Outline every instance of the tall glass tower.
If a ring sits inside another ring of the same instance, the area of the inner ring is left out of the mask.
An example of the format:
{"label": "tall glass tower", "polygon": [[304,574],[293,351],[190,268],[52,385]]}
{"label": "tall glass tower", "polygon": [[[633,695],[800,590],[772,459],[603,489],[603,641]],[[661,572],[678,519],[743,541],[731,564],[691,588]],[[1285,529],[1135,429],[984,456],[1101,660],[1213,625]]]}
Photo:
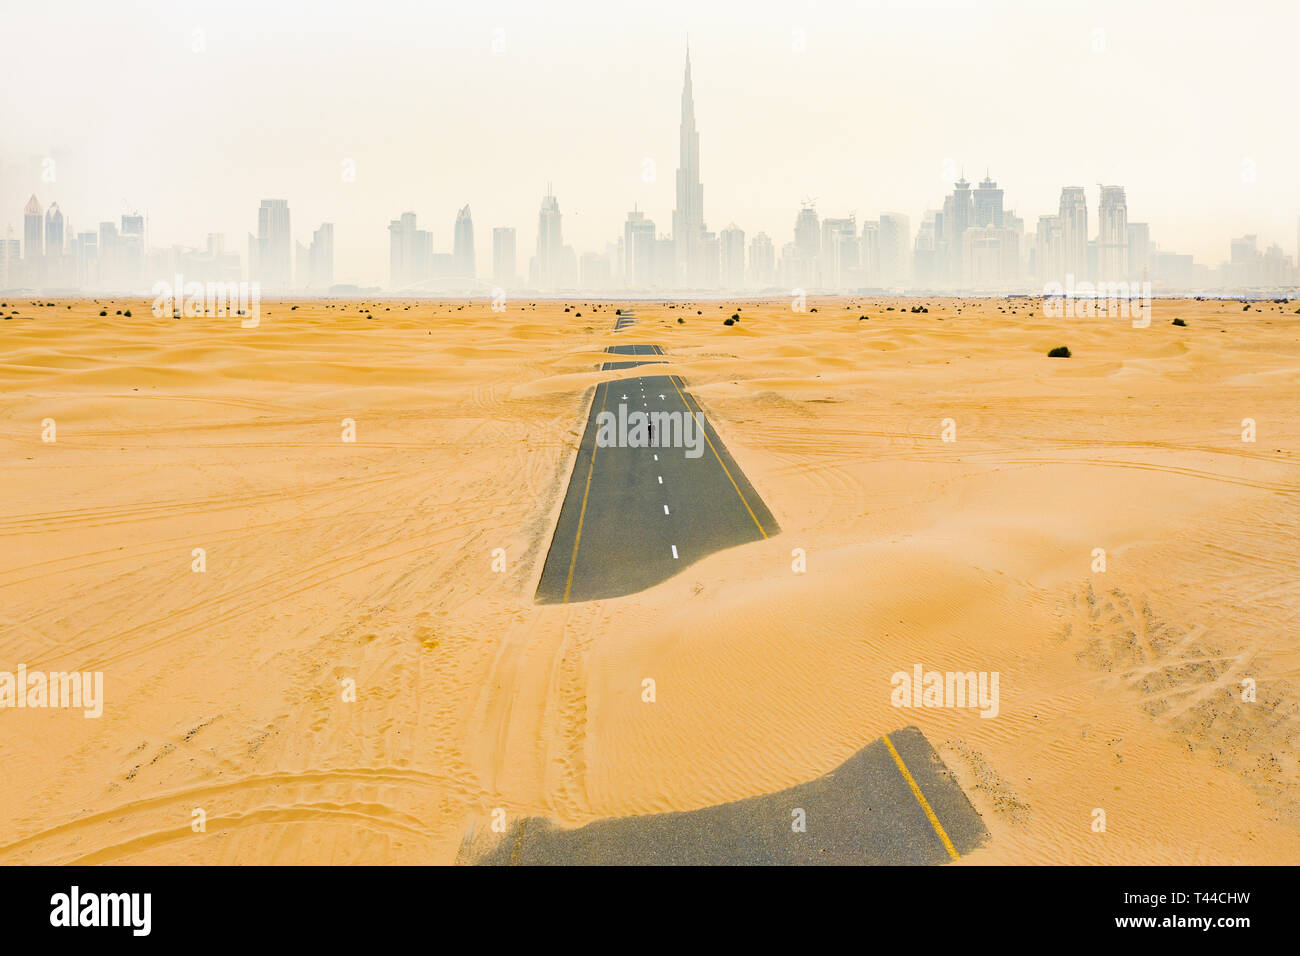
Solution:
{"label": "tall glass tower", "polygon": [[680,146],[679,165],[676,175],[676,206],[673,216],[673,233],[678,284],[697,285],[701,278],[701,243],[705,227],[703,216],[703,187],[700,181],[699,160],[699,135],[696,127],[689,55],[689,48],[686,56],[685,75],[681,103]]}
{"label": "tall glass tower", "polygon": [[473,225],[469,204],[459,210],[455,221],[453,251],[453,270],[458,278],[471,279],[476,278],[476,268]]}

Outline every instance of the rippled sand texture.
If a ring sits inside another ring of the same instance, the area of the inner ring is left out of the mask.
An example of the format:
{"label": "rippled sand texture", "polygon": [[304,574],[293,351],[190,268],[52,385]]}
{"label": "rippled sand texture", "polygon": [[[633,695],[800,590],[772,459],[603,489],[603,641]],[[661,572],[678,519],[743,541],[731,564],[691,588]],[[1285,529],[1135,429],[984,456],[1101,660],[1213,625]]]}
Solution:
{"label": "rippled sand texture", "polygon": [[[1157,301],[1150,329],[1109,318],[1050,318],[1027,300],[937,301],[817,300],[801,315],[786,301],[638,305],[638,326],[612,335],[614,304],[445,302],[266,302],[256,330],[226,318],[153,319],[147,301],[57,301],[53,308],[7,298],[0,327],[0,669],[102,670],[107,700],[100,720],[56,710],[0,710],[0,863],[451,863],[466,840],[491,840],[494,810],[576,826],[604,817],[706,806],[798,785],[830,769],[886,731],[917,724],[961,781],[992,835],[965,863],[1282,863],[1300,859],[1296,625],[1300,604],[1300,305]],[[712,556],[652,590],[616,600],[541,608],[532,602],[594,383],[636,371],[597,372],[601,349],[620,340],[660,343],[783,528],[776,537]],[[1000,713],[892,707],[890,675],[919,663],[928,669],[1000,672]],[[807,573],[791,572],[793,548],[806,550]],[[1255,419],[1258,441],[1242,442],[1242,419]],[[57,442],[41,442],[43,419],[56,420]],[[1093,549],[1106,549],[1107,570],[1092,572]],[[642,702],[643,679],[655,680],[656,702]],[[1241,700],[1243,679],[1255,680],[1256,701]],[[1063,343],[1074,358],[1045,357]]]}

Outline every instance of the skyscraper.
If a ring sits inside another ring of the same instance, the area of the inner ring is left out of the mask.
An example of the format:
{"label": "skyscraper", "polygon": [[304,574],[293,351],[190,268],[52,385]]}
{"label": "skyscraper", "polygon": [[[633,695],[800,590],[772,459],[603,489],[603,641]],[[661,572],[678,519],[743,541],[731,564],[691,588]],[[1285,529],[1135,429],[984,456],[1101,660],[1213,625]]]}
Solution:
{"label": "skyscraper", "polygon": [[93,231],[83,231],[74,236],[71,243],[72,273],[75,285],[83,288],[91,285],[95,277],[98,254],[98,240],[97,233]]}
{"label": "skyscraper", "polygon": [[963,232],[963,268],[962,285],[976,289],[1002,289],[1016,280],[1019,258],[1019,236],[1012,230],[989,225],[984,227],[972,226]]}
{"label": "skyscraper", "polygon": [[963,256],[964,245],[963,234],[973,223],[975,218],[970,183],[963,177],[954,184],[954,191],[945,201],[942,213],[942,245],[946,254],[946,278],[950,283],[957,284],[962,282],[964,277]]}
{"label": "skyscraper", "polygon": [[[257,278],[266,290],[285,290],[290,286],[292,273],[290,227],[290,217],[287,200],[277,199],[261,200],[258,215],[257,257]],[[129,234],[125,217],[123,223],[123,235]]]}
{"label": "skyscraper", "polygon": [[20,259],[21,255],[21,245],[20,240],[13,238],[12,227],[6,227],[6,237],[0,240],[0,289],[7,289],[18,284],[18,277],[21,267]]}
{"label": "skyscraper", "polygon": [[1290,284],[1292,269],[1292,261],[1275,242],[1270,244],[1263,255],[1257,280],[1261,285],[1267,288],[1275,288],[1279,286]]}
{"label": "skyscraper", "polygon": [[1127,237],[1128,248],[1127,253],[1128,279],[1132,281],[1141,281],[1149,275],[1151,247],[1149,224],[1128,222]]}
{"label": "skyscraper", "polygon": [[1061,220],[1059,215],[1044,215],[1039,217],[1035,238],[1036,246],[1035,254],[1037,277],[1043,283],[1062,282],[1064,278]]}
{"label": "skyscraper", "polygon": [[52,259],[60,257],[64,248],[64,219],[57,202],[53,202],[47,209],[45,215],[44,241],[46,258]]}
{"label": "skyscraper", "polygon": [[117,225],[109,220],[99,223],[98,249],[99,253],[99,284],[101,288],[112,288],[122,271],[122,250]]}
{"label": "skyscraper", "polygon": [[973,225],[981,227],[994,226],[1000,228],[1004,225],[1003,218],[1003,190],[997,187],[997,183],[986,174],[986,179],[980,183],[974,191],[974,204],[973,208],[974,218]]}
{"label": "skyscraper", "polygon": [[794,229],[794,257],[791,263],[792,274],[789,280],[801,287],[815,286],[819,283],[818,270],[818,261],[821,250],[820,224],[814,203],[810,200],[805,200],[797,216]]}
{"label": "skyscraper", "polygon": [[712,289],[718,287],[720,276],[720,242],[718,234],[707,230],[700,234],[698,254],[698,272],[695,284],[700,287]]}
{"label": "skyscraper", "polygon": [[672,238],[660,234],[655,240],[653,257],[654,277],[653,284],[660,288],[673,288],[677,282],[676,263],[676,246]]}
{"label": "skyscraper", "polygon": [[864,222],[859,244],[859,261],[864,283],[868,285],[878,284],[880,267],[880,252],[879,235],[880,225],[878,219]]}
{"label": "skyscraper", "polygon": [[[125,287],[130,288],[140,281],[144,270],[146,245],[145,226],[145,217],[134,212],[120,216],[119,254],[121,268],[120,281]],[[287,268],[289,258],[287,230],[284,245],[284,257]]]}
{"label": "skyscraper", "polygon": [[879,218],[879,282],[883,285],[904,285],[909,278],[910,250],[910,221],[908,217],[900,214],[884,213]]}
{"label": "skyscraper", "polygon": [[390,221],[390,283],[393,288],[400,289],[429,278],[433,270],[433,260],[431,234],[427,231],[417,229],[417,215],[413,212],[405,212],[396,220]]}
{"label": "skyscraper", "polygon": [[1257,234],[1251,234],[1230,240],[1230,258],[1226,272],[1229,286],[1244,288],[1258,284],[1258,267],[1261,257],[1257,247]]}
{"label": "skyscraper", "polygon": [[[938,258],[938,250],[940,246],[939,233],[941,226],[941,214],[936,210],[927,210],[923,216],[913,244],[913,281],[915,285],[924,288],[933,288],[941,284],[940,266]],[[876,238],[878,251],[878,232]],[[864,238],[867,233],[864,227]]]}
{"label": "skyscraper", "polygon": [[703,212],[703,187],[700,181],[699,156],[699,136],[696,128],[690,62],[688,49],[686,59],[684,83],[681,101],[681,119],[679,135],[679,164],[676,174],[676,207],[673,214],[673,234],[679,283],[694,286],[700,282],[702,269],[700,245],[705,231]]}
{"label": "skyscraper", "polygon": [[821,284],[828,289],[838,289],[843,287],[850,272],[856,273],[858,266],[858,249],[857,230],[855,217],[851,216],[847,218],[827,218],[822,220],[821,251]]}
{"label": "skyscraper", "polygon": [[453,271],[458,278],[476,279],[476,269],[473,226],[469,204],[458,211],[455,223],[453,247]]}
{"label": "skyscraper", "polygon": [[145,229],[145,216],[135,213],[123,214],[120,219],[121,227],[121,235],[126,236],[138,236],[143,238]]}
{"label": "skyscraper", "polygon": [[562,233],[562,217],[557,200],[548,183],[548,191],[540,204],[536,250],[530,271],[530,278],[533,285],[546,290],[560,286],[564,260]]}
{"label": "skyscraper", "polygon": [[314,232],[309,251],[309,283],[314,292],[326,292],[333,283],[334,249],[334,227],[332,223],[324,223]]}
{"label": "skyscraper", "polygon": [[493,232],[493,281],[499,287],[504,289],[515,284],[517,276],[516,230],[512,227],[494,227]]}
{"label": "skyscraper", "polygon": [[414,213],[404,213],[396,220],[392,220],[389,225],[390,241],[390,288],[400,288],[408,283],[410,269],[409,262],[410,234],[413,230],[416,217]]}
{"label": "skyscraper", "polygon": [[648,288],[656,283],[658,277],[656,271],[656,235],[654,222],[646,218],[644,213],[634,208],[628,215],[624,227],[624,249],[625,273],[624,280],[626,288]]}
{"label": "skyscraper", "polygon": [[23,243],[24,259],[32,264],[28,271],[29,276],[33,276],[39,269],[36,265],[43,256],[44,246],[44,222],[42,214],[42,209],[36,197],[32,195],[24,209],[24,238]]}
{"label": "skyscraper", "polygon": [[1008,209],[1003,212],[1003,228],[1013,235],[1016,243],[1017,251],[1014,272],[1005,277],[1008,285],[1021,287],[1027,274],[1027,264],[1031,254],[1024,227],[1024,220],[1013,211]]}
{"label": "skyscraper", "polygon": [[760,232],[751,240],[749,248],[749,274],[751,284],[758,288],[764,288],[772,285],[775,280],[775,251],[771,238],[764,232]]}
{"label": "skyscraper", "polygon": [[1063,187],[1060,200],[1059,217],[1061,240],[1060,267],[1063,275],[1050,277],[1056,279],[1063,279],[1067,275],[1073,276],[1076,282],[1087,278],[1088,234],[1086,198],[1084,187]]}
{"label": "skyscraper", "polygon": [[720,233],[720,262],[721,284],[724,289],[733,290],[742,288],[745,283],[745,233],[732,222]]}
{"label": "skyscraper", "polygon": [[1117,186],[1100,186],[1098,234],[1098,270],[1096,278],[1110,282],[1122,281],[1129,278],[1127,258],[1128,230],[1126,198],[1124,188]]}

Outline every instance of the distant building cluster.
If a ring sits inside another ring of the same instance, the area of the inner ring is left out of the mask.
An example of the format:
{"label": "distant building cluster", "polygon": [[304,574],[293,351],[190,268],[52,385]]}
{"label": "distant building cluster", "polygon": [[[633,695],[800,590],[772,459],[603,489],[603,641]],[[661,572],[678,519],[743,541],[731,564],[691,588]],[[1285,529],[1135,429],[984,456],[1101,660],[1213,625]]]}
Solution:
{"label": "distant building cluster", "polygon": [[[1275,245],[1257,252],[1254,235],[1232,241],[1232,260],[1217,269],[1195,263],[1191,256],[1162,251],[1152,243],[1148,224],[1129,222],[1124,187],[1100,185],[1094,233],[1090,228],[1086,188],[1064,186],[1056,214],[1040,216],[1031,232],[1021,217],[1004,206],[1004,190],[988,174],[976,185],[961,176],[940,208],[925,212],[914,232],[909,217],[892,211],[859,223],[855,216],[819,218],[814,200],[805,200],[794,218],[793,239],[777,248],[771,237],[760,231],[746,243],[746,233],[733,222],[716,234],[706,224],[690,60],[688,52],[682,93],[675,209],[666,235],[641,208],[628,212],[621,236],[600,251],[579,255],[564,242],[560,203],[549,186],[539,208],[536,247],[525,276],[517,270],[516,231],[511,227],[494,227],[491,283],[498,288],[549,292],[580,291],[644,294],[786,291],[797,288],[820,292],[887,291],[981,292],[1040,291],[1048,284],[1146,282],[1168,289],[1283,287],[1300,283],[1295,263]],[[391,223],[390,288],[412,292],[433,285],[445,291],[473,291],[487,281],[466,268],[460,237],[473,234],[467,205],[456,218],[456,250],[450,257],[432,252],[428,233],[416,230],[414,212]]]}
{"label": "distant building cluster", "polygon": [[[12,230],[0,243],[0,288],[78,289],[89,288],[126,288],[138,285],[145,271],[146,255],[146,230],[144,217],[134,212],[123,214],[118,222],[101,222],[96,230],[75,231],[55,201],[45,209],[34,194],[23,208],[23,239],[12,238]],[[240,267],[236,256],[235,269]]]}
{"label": "distant building cluster", "polygon": [[[717,233],[706,225],[690,58],[687,52],[682,93],[675,209],[666,235],[642,209],[629,211],[621,233],[601,250],[578,254],[564,240],[561,204],[549,185],[538,211],[535,248],[521,272],[516,229],[499,225],[491,230],[491,272],[478,266],[470,205],[457,211],[451,252],[435,252],[430,231],[418,228],[416,212],[405,212],[389,223],[389,292],[483,294],[490,290],[645,294],[779,292],[1035,292],[1054,284],[1149,282],[1158,290],[1283,288],[1300,284],[1296,262],[1274,243],[1261,250],[1254,234],[1231,240],[1229,260],[1214,269],[1153,243],[1148,224],[1130,221],[1124,187],[1100,184],[1092,227],[1085,187],[1064,186],[1056,213],[1039,216],[1032,229],[1004,203],[1004,190],[988,174],[976,185],[961,175],[939,208],[926,211],[914,228],[908,216],[890,211],[859,223],[856,216],[819,218],[814,200],[805,199],[794,217],[792,240],[778,246],[765,231],[751,236],[733,222]],[[23,210],[23,238],[0,238],[0,289],[85,290],[136,290],[178,273],[193,281],[236,281],[242,278],[240,256],[226,249],[223,235],[210,233],[203,248],[148,249],[147,218],[133,211],[92,231],[75,232],[55,202],[44,210],[34,195]],[[257,233],[248,235],[247,278],[260,283],[264,293],[352,291],[334,283],[334,224],[322,223],[307,244],[292,241],[288,201],[266,198],[257,211]]]}
{"label": "distant building cluster", "polygon": [[[227,250],[223,233],[209,233],[202,248],[151,249],[147,242],[147,217],[134,211],[122,215],[119,222],[101,222],[96,231],[75,232],[66,222],[57,202],[44,209],[34,194],[24,208],[22,241],[10,236],[0,240],[0,289],[37,289],[53,292],[107,291],[126,292],[147,290],[157,281],[169,281],[178,273],[191,282],[240,282],[244,277],[240,254]],[[289,207],[286,200],[263,200],[258,211],[258,233],[248,237],[248,277],[270,292],[328,292],[333,285],[334,255],[333,224],[324,222],[314,233],[310,244],[291,243]]]}

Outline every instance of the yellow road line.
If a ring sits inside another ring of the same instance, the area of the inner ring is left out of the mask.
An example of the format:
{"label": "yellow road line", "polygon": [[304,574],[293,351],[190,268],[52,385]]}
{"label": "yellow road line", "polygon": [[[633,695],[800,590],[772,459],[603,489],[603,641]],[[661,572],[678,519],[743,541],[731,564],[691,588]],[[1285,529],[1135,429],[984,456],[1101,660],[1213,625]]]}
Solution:
{"label": "yellow road line", "polygon": [[[578,525],[573,546],[571,560],[566,580],[563,602],[568,603],[570,594],[585,514],[594,469],[594,465],[597,449],[596,435],[594,433],[591,459],[582,501]],[[604,388],[600,410],[603,414],[608,392],[607,383],[601,383],[600,387]]]}
{"label": "yellow road line", "polygon": [[509,866],[519,866],[521,862],[524,832],[528,818],[523,818],[517,825],[511,853]]}
{"label": "yellow road line", "polygon": [[952,860],[957,860],[959,855],[936,815],[887,734],[882,738],[892,757],[934,830],[941,840]]}
{"label": "yellow road line", "polygon": [[[708,444],[719,464],[728,478],[747,511],[764,539],[769,538],[761,523],[754,513],[722,459],[707,434],[707,430],[702,423],[697,422]],[[682,391],[675,380],[676,376],[667,376],[681,399],[688,413],[694,417],[695,412],[693,412]],[[699,414],[703,414],[701,408]],[[663,354],[661,349],[659,354]]]}

